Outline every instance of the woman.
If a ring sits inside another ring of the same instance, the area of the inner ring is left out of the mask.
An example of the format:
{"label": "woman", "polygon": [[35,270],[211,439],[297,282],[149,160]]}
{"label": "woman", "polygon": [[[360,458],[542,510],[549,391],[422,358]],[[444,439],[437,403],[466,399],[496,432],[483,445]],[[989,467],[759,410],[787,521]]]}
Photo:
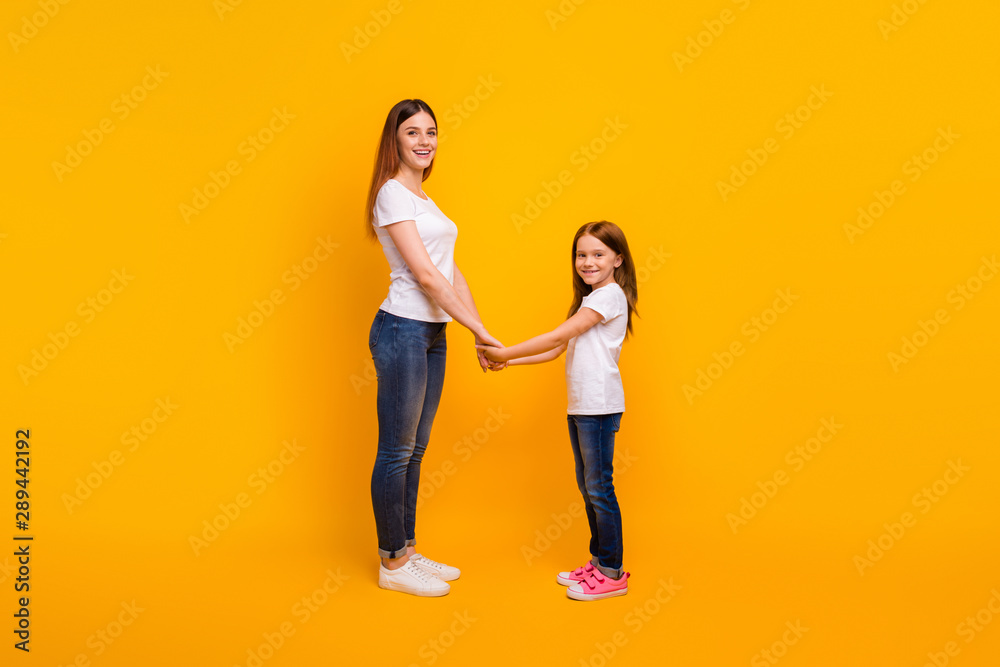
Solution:
{"label": "woman", "polygon": [[[430,107],[418,98],[401,101],[390,110],[383,129],[366,205],[366,229],[370,238],[378,238],[391,269],[389,293],[376,315],[370,331],[369,344],[378,377],[377,409],[380,439],[371,485],[380,559],[379,587],[422,596],[441,596],[451,591],[448,582],[459,578],[460,570],[424,557],[416,551],[415,523],[420,467],[442,391],[446,356],[445,325],[453,319],[473,332],[476,343],[503,346],[489,334],[481,320],[467,282],[453,259],[457,228],[420,188],[430,174],[437,149],[436,119]],[[479,360],[482,369],[501,370],[506,364],[491,364],[480,351]]]}

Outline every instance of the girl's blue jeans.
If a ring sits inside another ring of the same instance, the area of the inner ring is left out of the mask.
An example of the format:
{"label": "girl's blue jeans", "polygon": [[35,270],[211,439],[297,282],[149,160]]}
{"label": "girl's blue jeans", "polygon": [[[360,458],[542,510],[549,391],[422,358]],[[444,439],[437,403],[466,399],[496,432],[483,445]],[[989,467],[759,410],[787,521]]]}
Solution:
{"label": "girl's blue jeans", "polygon": [[377,375],[378,448],[371,483],[371,494],[377,532],[379,555],[385,558],[395,558],[404,555],[407,547],[415,544],[415,520],[421,461],[427,446],[433,421],[441,398],[444,379],[446,355],[446,323],[425,322],[401,317],[379,310],[370,328],[369,345]]}
{"label": "girl's blue jeans", "polygon": [[619,430],[622,413],[604,415],[568,415],[570,439],[575,459],[577,484],[583,498],[591,533],[590,550],[593,565],[606,576],[617,579],[622,576],[623,547],[621,514],[613,483],[613,466],[615,434]]}

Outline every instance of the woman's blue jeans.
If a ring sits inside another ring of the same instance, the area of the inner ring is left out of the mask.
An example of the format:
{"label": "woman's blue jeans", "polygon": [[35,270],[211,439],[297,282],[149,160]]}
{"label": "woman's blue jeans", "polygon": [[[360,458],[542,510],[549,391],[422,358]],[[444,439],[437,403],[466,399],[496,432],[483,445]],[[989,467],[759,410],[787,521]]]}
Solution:
{"label": "woman's blue jeans", "polygon": [[385,558],[395,558],[404,555],[407,547],[415,544],[415,520],[421,462],[428,443],[433,420],[441,398],[445,371],[446,351],[446,323],[425,322],[401,317],[379,310],[370,329],[369,344],[377,375],[378,449],[371,481],[371,493],[378,539],[379,555]]}
{"label": "woman's blue jeans", "polygon": [[591,533],[590,550],[593,565],[606,576],[617,579],[622,576],[623,547],[621,514],[613,483],[613,466],[615,433],[619,430],[622,413],[605,415],[568,415],[569,432],[575,460],[577,484],[583,498]]}

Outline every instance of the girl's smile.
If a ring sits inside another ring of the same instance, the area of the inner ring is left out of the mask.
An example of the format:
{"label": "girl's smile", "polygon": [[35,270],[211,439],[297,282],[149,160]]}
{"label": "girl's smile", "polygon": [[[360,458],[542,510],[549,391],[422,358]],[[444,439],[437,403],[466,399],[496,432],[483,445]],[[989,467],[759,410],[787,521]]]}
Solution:
{"label": "girl's smile", "polygon": [[584,282],[594,289],[598,289],[614,282],[614,269],[622,264],[623,257],[615,253],[608,246],[592,235],[585,234],[577,240],[575,267],[578,273]]}

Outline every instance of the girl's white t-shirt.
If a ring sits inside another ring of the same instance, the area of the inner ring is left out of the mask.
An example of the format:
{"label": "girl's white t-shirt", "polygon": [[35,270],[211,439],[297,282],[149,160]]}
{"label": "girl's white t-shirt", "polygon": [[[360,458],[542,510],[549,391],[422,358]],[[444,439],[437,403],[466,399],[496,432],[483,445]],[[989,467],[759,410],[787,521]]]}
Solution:
{"label": "girl's white t-shirt", "polygon": [[566,356],[566,381],[568,392],[568,414],[583,415],[603,415],[625,412],[624,393],[618,362],[627,329],[628,304],[626,296],[620,286],[614,282],[593,291],[582,299],[581,308],[587,307],[602,315],[602,320],[583,333],[569,341]]}
{"label": "girl's white t-shirt", "polygon": [[448,322],[452,319],[434,300],[425,293],[395,245],[385,227],[401,221],[413,220],[432,262],[451,284],[454,279],[454,249],[457,236],[457,225],[445,216],[429,197],[426,201],[413,193],[395,179],[390,179],[380,188],[374,208],[376,233],[390,267],[390,283],[388,295],[381,305],[381,309],[397,316],[429,322]]}

